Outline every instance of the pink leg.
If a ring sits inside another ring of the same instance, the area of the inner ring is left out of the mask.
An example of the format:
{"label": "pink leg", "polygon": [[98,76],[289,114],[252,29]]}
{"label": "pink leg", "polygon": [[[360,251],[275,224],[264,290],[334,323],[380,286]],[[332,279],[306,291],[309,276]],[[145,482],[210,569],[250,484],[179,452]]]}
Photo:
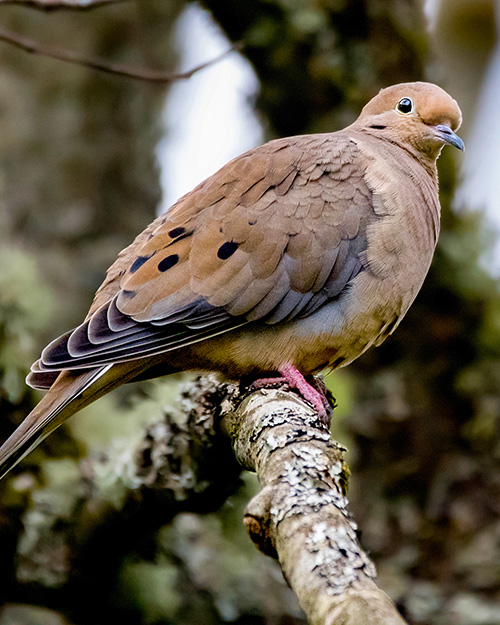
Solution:
{"label": "pink leg", "polygon": [[309,384],[301,373],[291,364],[285,364],[279,368],[280,377],[258,379],[251,384],[251,388],[259,388],[270,385],[286,382],[292,388],[297,389],[302,397],[312,405],[323,419],[327,418],[331,411],[331,407],[324,394]]}

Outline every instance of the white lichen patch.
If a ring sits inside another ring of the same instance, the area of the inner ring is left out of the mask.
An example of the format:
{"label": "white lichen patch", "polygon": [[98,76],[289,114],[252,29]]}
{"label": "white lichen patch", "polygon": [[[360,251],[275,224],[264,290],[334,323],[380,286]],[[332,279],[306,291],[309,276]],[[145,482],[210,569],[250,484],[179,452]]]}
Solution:
{"label": "white lichen patch", "polygon": [[374,579],[377,573],[373,564],[360,548],[354,528],[349,524],[344,523],[340,524],[328,523],[323,521],[313,525],[310,532],[305,541],[306,546],[311,554],[315,572],[326,580],[329,594],[337,594],[345,592],[348,588],[358,582],[362,575]]}
{"label": "white lichen patch", "polygon": [[341,461],[337,461],[330,465],[328,469],[329,475],[334,479],[338,477],[342,473],[343,469],[343,465]]}

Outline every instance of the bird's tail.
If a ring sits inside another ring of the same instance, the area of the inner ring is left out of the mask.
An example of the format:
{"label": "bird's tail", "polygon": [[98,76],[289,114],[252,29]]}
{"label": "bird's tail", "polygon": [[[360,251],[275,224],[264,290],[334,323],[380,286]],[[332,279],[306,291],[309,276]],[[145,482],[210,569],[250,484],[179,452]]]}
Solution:
{"label": "bird's tail", "polygon": [[63,371],[43,398],[0,448],[0,479],[45,438],[60,425],[78,411],[118,386],[132,379],[145,369],[146,362],[134,361],[134,363],[112,364],[90,370],[79,372]]}

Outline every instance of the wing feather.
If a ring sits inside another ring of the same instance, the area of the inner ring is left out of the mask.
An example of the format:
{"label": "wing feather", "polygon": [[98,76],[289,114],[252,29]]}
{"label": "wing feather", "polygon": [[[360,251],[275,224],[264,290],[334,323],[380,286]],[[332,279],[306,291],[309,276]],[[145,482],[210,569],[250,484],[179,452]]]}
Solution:
{"label": "wing feather", "polygon": [[256,321],[277,324],[307,316],[341,293],[363,267],[360,258],[366,248],[366,225],[376,218],[362,168],[356,165],[357,146],[345,133],[290,138],[269,143],[234,160],[177,202],[167,213],[160,217],[125,250],[110,269],[85,322],[51,343],[33,367],[29,382],[44,388],[52,382],[56,373],[62,369],[89,368],[113,362],[121,362],[173,350]]}

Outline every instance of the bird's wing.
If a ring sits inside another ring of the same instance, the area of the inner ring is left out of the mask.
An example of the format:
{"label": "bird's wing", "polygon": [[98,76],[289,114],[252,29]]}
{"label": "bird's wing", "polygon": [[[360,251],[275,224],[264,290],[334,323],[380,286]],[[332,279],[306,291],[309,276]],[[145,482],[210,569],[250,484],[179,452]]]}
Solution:
{"label": "bird's wing", "polygon": [[375,218],[370,191],[365,181],[356,144],[344,133],[296,137],[274,141],[236,158],[176,203],[169,211],[159,218],[122,253],[97,294],[89,315],[83,324],[50,344],[34,367],[30,383],[50,384],[52,373],[64,369],[86,368],[148,356],[178,348],[258,320],[273,325],[308,315],[339,294],[361,269],[360,255],[366,247],[366,225]]}

